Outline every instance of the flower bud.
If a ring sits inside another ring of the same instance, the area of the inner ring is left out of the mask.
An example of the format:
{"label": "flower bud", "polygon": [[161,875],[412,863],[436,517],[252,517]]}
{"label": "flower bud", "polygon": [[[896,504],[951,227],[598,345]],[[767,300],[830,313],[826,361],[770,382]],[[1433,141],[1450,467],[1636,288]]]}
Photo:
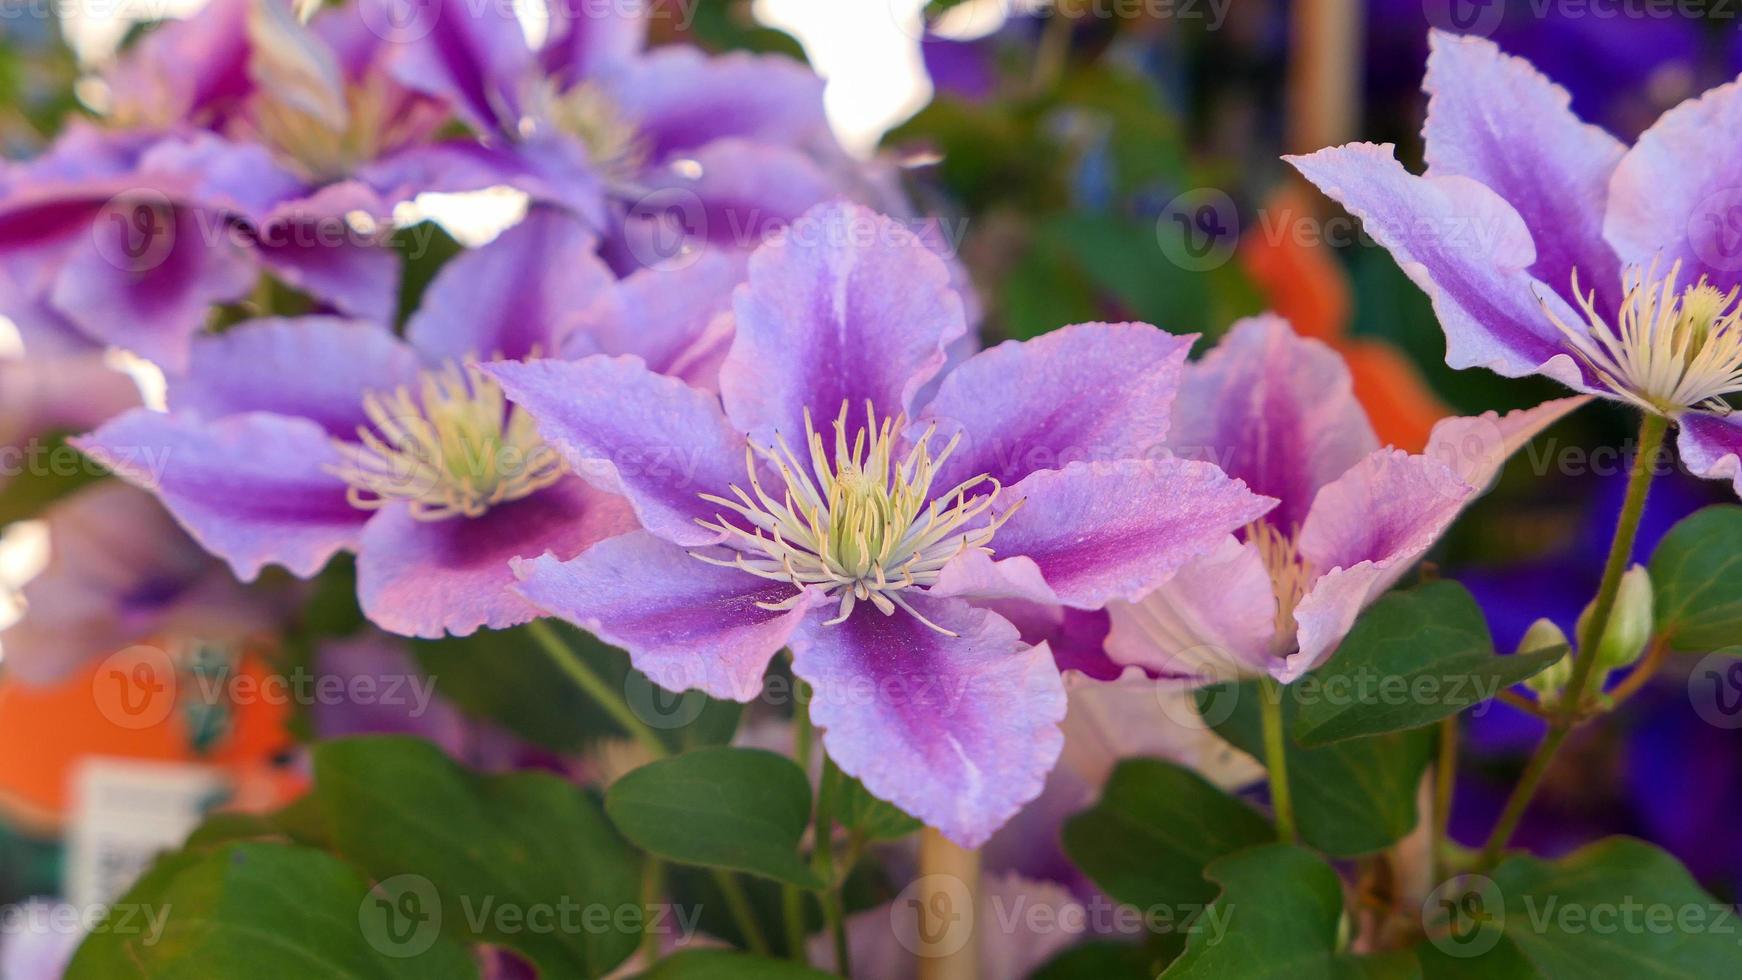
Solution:
{"label": "flower bud", "polygon": [[[1597,667],[1612,670],[1630,665],[1639,659],[1651,638],[1654,622],[1654,604],[1652,584],[1647,570],[1642,565],[1633,565],[1622,578],[1614,607],[1602,638],[1598,641],[1595,653]],[[1594,609],[1594,603],[1581,614],[1578,626],[1581,633],[1587,628]]]}
{"label": "flower bud", "polygon": [[[1526,686],[1536,694],[1540,703],[1550,707],[1558,701],[1565,687],[1571,679],[1573,662],[1571,656],[1564,656],[1544,670],[1525,681]],[[1516,652],[1520,654],[1533,653],[1556,647],[1571,648],[1565,633],[1551,620],[1543,617],[1532,624],[1521,641]]]}

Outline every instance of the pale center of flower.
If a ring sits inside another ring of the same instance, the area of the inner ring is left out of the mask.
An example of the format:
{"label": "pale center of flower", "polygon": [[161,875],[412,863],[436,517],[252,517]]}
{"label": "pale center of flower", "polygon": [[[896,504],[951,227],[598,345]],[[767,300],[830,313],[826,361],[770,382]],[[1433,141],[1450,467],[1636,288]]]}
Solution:
{"label": "pale center of flower", "polygon": [[507,401],[499,384],[470,361],[425,372],[416,385],[366,395],[362,404],[370,425],[358,428],[358,443],[335,442],[344,463],[331,470],[348,484],[347,500],[359,509],[375,510],[393,501],[407,501],[412,518],[427,521],[480,516],[492,506],[525,497],[557,481],[564,473],[563,461],[542,441],[530,416]]}
{"label": "pale center of flower", "polygon": [[647,141],[633,121],[626,117],[606,92],[595,83],[582,83],[559,93],[550,87],[541,91],[539,97],[544,103],[546,113],[558,129],[575,137],[586,147],[590,161],[608,183],[628,183],[646,164],[650,152]]}
{"label": "pale center of flower", "polygon": [[1312,584],[1312,573],[1300,554],[1295,537],[1276,528],[1266,521],[1260,520],[1246,527],[1246,539],[1257,551],[1269,576],[1277,604],[1275,627],[1276,644],[1281,647],[1292,647],[1296,633],[1292,616]]}
{"label": "pale center of flower", "polygon": [[[905,418],[878,420],[868,403],[864,426],[848,440],[848,405],[844,402],[835,423],[832,456],[805,412],[806,459],[797,455],[780,435],[774,447],[746,446],[747,491],[735,484],[730,489],[735,500],[704,493],[703,498],[736,514],[698,523],[725,536],[723,543],[737,553],[728,559],[692,551],[697,558],[803,588],[817,586],[840,604],[831,625],[846,621],[859,601],[868,601],[887,616],[900,607],[934,630],[955,635],[916,612],[904,596],[905,590],[932,586],[950,560],[973,548],[988,554],[996,531],[1020,505],[984,520],[1002,490],[1000,482],[982,473],[936,495],[931,489],[936,473],[958,444],[960,435],[951,438],[934,459],[930,447],[936,425],[928,427],[902,458],[896,458]],[[763,487],[758,471],[758,456],[783,485],[773,496]],[[791,608],[800,599],[797,593],[787,601],[758,604],[773,611]]]}
{"label": "pale center of flower", "polygon": [[1588,366],[1614,391],[1648,411],[1671,416],[1690,408],[1726,414],[1731,410],[1724,396],[1742,391],[1742,288],[1721,293],[1704,279],[1684,288],[1677,285],[1681,266],[1679,259],[1660,280],[1655,260],[1649,268],[1630,266],[1624,274],[1625,293],[1613,327],[1594,307],[1595,293],[1580,292],[1577,271],[1573,275],[1573,290],[1588,321],[1588,329],[1566,324],[1549,312],[1549,319],[1559,328]]}
{"label": "pale center of flower", "polygon": [[249,117],[241,124],[249,137],[269,147],[280,158],[313,182],[339,179],[388,152],[414,142],[428,130],[428,114],[407,106],[385,73],[373,72],[357,83],[344,87],[342,106],[335,100],[301,100],[282,96],[269,87],[262,88],[250,104]]}

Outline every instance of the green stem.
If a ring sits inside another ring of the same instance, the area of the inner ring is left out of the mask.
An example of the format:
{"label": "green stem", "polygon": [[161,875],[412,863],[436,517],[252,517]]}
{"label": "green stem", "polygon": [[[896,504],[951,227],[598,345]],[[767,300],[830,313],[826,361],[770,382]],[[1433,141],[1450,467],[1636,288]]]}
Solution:
{"label": "green stem", "polygon": [[1548,730],[1507,801],[1482,852],[1479,868],[1488,869],[1498,862],[1560,748],[1582,716],[1587,687],[1595,669],[1599,642],[1607,629],[1614,610],[1621,583],[1632,554],[1659,453],[1667,432],[1669,419],[1649,412],[1642,418],[1637,451],[1632,467],[1623,507],[1617,523],[1600,586],[1587,627],[1578,635],[1573,670],[1560,704],[1549,720]]}
{"label": "green stem", "polygon": [[839,774],[832,759],[825,753],[823,757],[823,771],[815,815],[813,861],[813,867],[823,884],[822,889],[817,893],[823,912],[826,927],[831,935],[835,953],[836,972],[842,976],[850,976],[850,962],[839,882],[835,878],[833,843],[833,822],[832,805],[835,794],[827,791],[831,783],[839,780]]}
{"label": "green stem", "polygon": [[556,664],[628,733],[644,746],[656,760],[669,754],[667,747],[657,734],[634,712],[617,692],[543,620],[535,620],[526,626],[527,632],[551,657]]}
{"label": "green stem", "polygon": [[[803,892],[797,885],[785,884],[782,888],[783,911],[790,958],[797,962],[809,964],[806,941],[808,933],[804,915]],[[808,713],[808,690],[803,680],[795,677],[793,690],[795,695],[793,718],[793,753],[796,764],[809,776],[812,750],[813,732]]]}
{"label": "green stem", "polygon": [[1438,752],[1435,770],[1434,821],[1430,855],[1436,881],[1441,878],[1442,863],[1449,835],[1450,812],[1454,791],[1460,734],[1457,717],[1453,715],[1440,722]]}
{"label": "green stem", "polygon": [[642,968],[651,968],[658,960],[660,951],[658,934],[654,928],[656,917],[653,912],[663,893],[664,877],[664,864],[659,858],[648,854],[643,870],[642,895],[645,918],[645,924],[641,945],[643,957]]}
{"label": "green stem", "polygon": [[715,869],[714,877],[721,891],[733,920],[750,952],[764,956],[768,955],[769,945],[757,921],[748,898],[739,879],[731,872]]}
{"label": "green stem", "polygon": [[[668,757],[670,751],[657,734],[638,716],[612,687],[543,620],[535,620],[526,626],[527,632],[552,658],[557,665],[656,759]],[[751,951],[766,955],[769,947],[756,920],[741,884],[732,873],[719,869],[710,870],[727,904],[728,909]]]}
{"label": "green stem", "polygon": [[1274,680],[1267,677],[1261,681],[1260,694],[1265,759],[1278,837],[1284,843],[1294,843],[1298,841],[1290,786],[1288,780],[1282,706],[1283,690]]}

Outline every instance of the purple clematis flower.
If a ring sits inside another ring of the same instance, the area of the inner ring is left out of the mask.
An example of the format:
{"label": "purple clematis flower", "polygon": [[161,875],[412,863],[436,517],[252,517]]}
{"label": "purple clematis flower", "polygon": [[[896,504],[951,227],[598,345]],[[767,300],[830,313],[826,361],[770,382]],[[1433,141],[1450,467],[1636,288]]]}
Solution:
{"label": "purple clematis flower", "polygon": [[[365,614],[385,630],[424,638],[518,625],[539,615],[530,602],[510,592],[509,559],[552,552],[568,558],[635,525],[625,502],[569,474],[523,413],[504,404],[501,390],[476,361],[611,349],[662,367],[688,364],[686,337],[709,345],[706,295],[720,286],[688,274],[662,273],[668,303],[644,308],[638,331],[579,333],[585,323],[608,323],[615,290],[646,286],[618,283],[594,255],[595,238],[560,211],[537,210],[489,245],[454,259],[435,277],[402,342],[385,325],[323,317],[257,320],[195,342],[189,372],[169,385],[170,413],[132,411],[79,441],[80,447],[130,481],[152,490],[192,535],[247,581],[272,562],[306,578],[340,550],[356,551],[360,603]],[[693,289],[702,299],[680,302]]]}
{"label": "purple clematis flower", "polygon": [[734,301],[735,337],[720,371],[719,396],[654,373],[632,358],[597,357],[488,368],[578,473],[628,498],[645,530],[609,540],[572,561],[553,554],[515,563],[526,599],[629,650],[636,666],[663,687],[749,701],[777,650],[791,647],[794,671],[816,691],[809,711],[835,761],[870,788],[968,847],[977,845],[1039,791],[1060,750],[1065,694],[1048,649],[1020,643],[1018,627],[976,601],[1016,599],[1095,610],[1113,598],[1137,599],[1271,505],[1210,464],[1152,455],[1165,430],[1180,368],[1192,341],[1142,324],[1088,324],[979,353],[945,375],[928,403],[916,397],[946,364],[945,348],[966,330],[946,264],[897,222],[851,204],[818,207],[756,253]]}
{"label": "purple clematis flower", "polygon": [[1186,369],[1178,415],[1169,442],[1181,455],[1209,457],[1256,491],[1279,499],[1276,508],[1141,601],[1111,603],[1110,659],[1195,684],[1266,674],[1288,683],[1329,659],[1362,610],[1393,586],[1440,537],[1472,497],[1491,482],[1507,458],[1542,430],[1589,399],[1579,396],[1508,414],[1444,420],[1435,427],[1424,456],[1379,446],[1341,359],[1321,343],[1299,337],[1279,318],[1269,316],[1240,321],[1210,355]]}
{"label": "purple clematis flower", "polygon": [[1447,363],[1456,368],[1485,367],[1507,376],[1546,374],[1582,392],[1620,400],[1676,421],[1682,459],[1696,475],[1742,483],[1742,418],[1733,418],[1727,398],[1742,392],[1742,174],[1730,161],[1742,128],[1742,81],[1723,85],[1666,113],[1630,148],[1570,113],[1566,91],[1484,40],[1434,33],[1425,86],[1431,97],[1425,133],[1428,173],[1414,177],[1397,164],[1388,145],[1354,144],[1289,159],[1309,179],[1348,208],[1430,296],[1448,340]]}
{"label": "purple clematis flower", "polygon": [[583,12],[555,3],[543,43],[534,49],[509,5],[436,0],[403,14],[405,41],[392,69],[401,83],[452,104],[483,142],[453,150],[496,174],[496,181],[577,211],[605,237],[607,254],[619,269],[673,260],[689,244],[704,243],[746,251],[781,225],[840,192],[842,182],[828,168],[845,160],[828,129],[822,102],[822,80],[803,65],[783,57],[734,53],[713,58],[686,44],[645,49],[648,13],[639,3]]}
{"label": "purple clematis flower", "polygon": [[[238,300],[267,271],[342,315],[380,321],[391,316],[398,289],[399,260],[386,245],[395,206],[419,192],[473,190],[491,185],[494,174],[437,147],[433,137],[452,112],[436,99],[406,88],[387,74],[387,57],[398,49],[371,31],[356,11],[325,11],[305,27],[282,0],[215,0],[189,20],[163,25],[128,51],[106,77],[111,104],[102,129],[75,124],[45,155],[0,175],[0,251],[9,261],[0,281],[0,310],[18,322],[30,343],[125,346],[175,372],[185,368],[188,341],[201,329],[213,304]],[[362,0],[359,8],[375,10],[383,0]]]}

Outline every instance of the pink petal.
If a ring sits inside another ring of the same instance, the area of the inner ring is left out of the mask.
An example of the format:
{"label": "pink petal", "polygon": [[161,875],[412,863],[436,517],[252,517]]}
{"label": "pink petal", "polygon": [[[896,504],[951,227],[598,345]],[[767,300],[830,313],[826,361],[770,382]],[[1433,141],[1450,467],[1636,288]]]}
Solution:
{"label": "pink petal", "polygon": [[797,591],[793,586],[702,562],[679,547],[644,532],[635,532],[600,543],[572,560],[564,561],[550,555],[516,563],[520,594],[542,609],[593,633],[604,641],[628,650],[635,666],[661,687],[674,692],[699,689],[716,698],[748,701],[757,696],[769,661],[789,640],[802,619],[822,598],[808,595],[787,611],[772,611],[756,604],[784,602]]}
{"label": "pink petal", "polygon": [[937,421],[940,440],[961,432],[962,440],[937,477],[937,486],[944,489],[983,473],[1010,485],[1036,470],[1057,469],[1073,461],[1106,461],[1159,456],[1183,363],[1196,337],[1176,337],[1144,323],[1070,325],[1026,342],[1009,342],[973,356],[946,376],[915,428]]}
{"label": "pink petal", "polygon": [[626,502],[571,477],[522,499],[495,506],[479,517],[419,522],[404,505],[390,505],[370,519],[358,543],[357,590],[364,614],[381,629],[403,635],[434,639],[446,634],[465,636],[482,627],[502,629],[528,622],[540,615],[539,609],[511,589],[518,583],[510,562],[549,553],[561,560],[574,557],[600,541],[635,530],[637,525]]}
{"label": "pink petal", "polygon": [[1210,461],[1257,492],[1280,500],[1270,519],[1275,526],[1289,531],[1299,526],[1319,489],[1379,446],[1364,410],[1353,394],[1349,372],[1341,357],[1320,342],[1299,337],[1282,318],[1268,315],[1239,321],[1213,351],[1186,369],[1170,445],[1182,456]]}
{"label": "pink petal", "polygon": [[947,637],[900,609],[888,616],[861,602],[847,621],[829,627],[818,613],[810,616],[791,640],[794,672],[812,686],[811,720],[823,731],[824,746],[843,771],[860,779],[870,792],[915,815],[963,847],[977,847],[1021,807],[1038,796],[1063,744],[1057,724],[1065,715],[1065,694],[1049,651],[1044,646],[1021,648],[1015,627],[993,614],[958,601],[916,596],[909,600],[929,620],[957,634]]}

